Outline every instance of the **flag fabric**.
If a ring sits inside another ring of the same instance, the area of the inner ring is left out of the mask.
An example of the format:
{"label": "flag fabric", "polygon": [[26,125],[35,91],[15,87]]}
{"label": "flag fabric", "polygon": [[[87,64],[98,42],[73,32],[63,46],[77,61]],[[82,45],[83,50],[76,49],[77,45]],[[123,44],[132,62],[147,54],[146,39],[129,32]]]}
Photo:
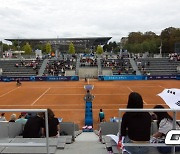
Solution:
{"label": "flag fabric", "polygon": [[160,96],[171,109],[180,109],[180,89],[174,88],[170,88],[172,89],[165,89],[160,93],[156,95]]}

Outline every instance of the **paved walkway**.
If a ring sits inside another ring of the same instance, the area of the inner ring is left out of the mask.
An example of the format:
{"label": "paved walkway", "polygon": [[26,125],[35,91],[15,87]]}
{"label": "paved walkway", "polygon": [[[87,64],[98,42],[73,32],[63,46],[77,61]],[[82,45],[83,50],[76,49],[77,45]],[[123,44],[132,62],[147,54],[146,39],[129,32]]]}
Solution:
{"label": "paved walkway", "polygon": [[108,154],[107,150],[105,149],[105,145],[99,142],[98,140],[98,136],[96,135],[92,132],[84,132],[81,134],[76,138],[74,143],[70,144],[66,144],[65,149],[60,151],[59,149],[56,153],[57,154]]}

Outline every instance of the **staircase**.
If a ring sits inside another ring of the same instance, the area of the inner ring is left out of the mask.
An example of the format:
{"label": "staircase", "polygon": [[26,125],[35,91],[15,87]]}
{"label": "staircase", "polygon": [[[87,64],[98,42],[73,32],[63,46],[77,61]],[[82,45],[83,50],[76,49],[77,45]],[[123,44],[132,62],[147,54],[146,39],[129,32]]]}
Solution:
{"label": "staircase", "polygon": [[39,76],[43,76],[46,66],[49,60],[48,59],[44,59],[44,60],[39,70],[38,75]]}

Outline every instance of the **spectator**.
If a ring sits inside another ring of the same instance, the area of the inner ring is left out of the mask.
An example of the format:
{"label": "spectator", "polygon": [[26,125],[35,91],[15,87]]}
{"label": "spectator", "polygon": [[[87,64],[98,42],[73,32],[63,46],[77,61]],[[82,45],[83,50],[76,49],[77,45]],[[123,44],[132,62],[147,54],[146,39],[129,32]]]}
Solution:
{"label": "spectator", "polygon": [[10,122],[15,122],[16,118],[16,114],[12,114],[10,117],[9,123]]}
{"label": "spectator", "polygon": [[0,120],[1,121],[7,121],[5,115],[5,113],[1,113]]}
{"label": "spectator", "polygon": [[[167,132],[173,129],[173,120],[171,116],[166,112],[155,112],[154,114],[156,115],[157,119],[157,124],[159,129],[157,130],[159,131],[154,134],[153,133],[153,137],[157,138],[161,138],[167,134]],[[163,109],[165,108],[161,105],[157,105],[153,108],[156,109]],[[180,129],[180,124],[176,122],[176,129]]]}
{"label": "spectator", "polygon": [[[124,140],[123,142],[128,143],[145,143],[149,142],[150,138],[151,119],[151,115],[147,112],[127,112],[123,115],[122,119],[121,128],[121,133],[120,140],[123,136]],[[136,93],[137,92],[134,92],[130,93],[127,106],[128,109],[138,109],[136,108],[142,109],[143,107],[143,100],[140,94]],[[148,147],[136,146],[129,146],[125,147],[126,150],[133,154],[147,153],[149,151]]]}
{"label": "spectator", "polygon": [[43,113],[38,113],[37,115],[28,119],[25,125],[23,133],[23,138],[38,138],[44,135],[43,133],[44,121],[43,119],[44,115]]}
{"label": "spectator", "polygon": [[28,119],[25,119],[27,113],[23,112],[22,112],[20,116],[15,122],[20,123],[24,125],[26,124],[27,120]]}
{"label": "spectator", "polygon": [[87,102],[92,102],[94,98],[94,96],[89,92],[91,91],[87,90],[87,94],[85,95],[84,100]]}
{"label": "spectator", "polygon": [[59,135],[60,127],[58,119],[56,118],[52,110],[48,108],[47,111],[48,109],[48,119],[49,133],[49,137],[58,137]]}
{"label": "spectator", "polygon": [[[166,135],[169,131],[173,129],[173,118],[166,112],[154,112],[154,114],[155,114],[157,118],[158,132],[157,131],[154,135],[153,133],[153,137],[154,139],[152,140],[158,140],[156,139],[160,140],[158,139],[164,140]],[[160,153],[171,153],[172,149],[172,147],[159,147],[157,148]],[[156,109],[163,109],[165,108],[161,105],[157,105],[153,108]],[[176,129],[180,129],[180,125],[177,121],[176,124]],[[180,151],[180,147],[179,147],[175,149],[177,150],[175,151]],[[179,138],[179,135],[177,135],[177,138]]]}
{"label": "spectator", "polygon": [[99,116],[99,121],[102,122],[105,120],[105,115],[102,109],[100,109]]}

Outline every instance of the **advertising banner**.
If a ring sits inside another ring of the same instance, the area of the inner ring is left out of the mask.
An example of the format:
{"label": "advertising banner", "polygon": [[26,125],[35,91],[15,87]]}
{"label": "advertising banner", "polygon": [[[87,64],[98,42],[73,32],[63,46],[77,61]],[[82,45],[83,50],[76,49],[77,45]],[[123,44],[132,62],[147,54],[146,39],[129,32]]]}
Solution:
{"label": "advertising banner", "polygon": [[100,76],[99,75],[98,80],[105,81],[109,81],[124,80],[145,80],[146,78],[145,77],[147,76],[135,75],[126,75],[128,76],[124,75],[115,75],[113,76]]}

